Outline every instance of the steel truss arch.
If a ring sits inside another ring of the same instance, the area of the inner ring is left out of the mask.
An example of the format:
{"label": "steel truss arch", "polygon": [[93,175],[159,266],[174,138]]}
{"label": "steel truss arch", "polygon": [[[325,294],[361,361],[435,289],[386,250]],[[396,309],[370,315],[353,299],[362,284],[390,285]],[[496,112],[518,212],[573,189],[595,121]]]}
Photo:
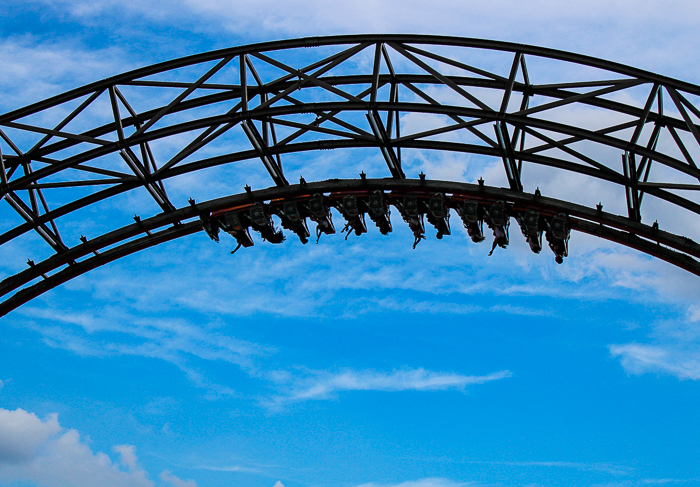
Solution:
{"label": "steel truss arch", "polygon": [[[571,228],[607,238],[656,256],[699,275],[697,243],[641,223],[645,194],[683,209],[695,219],[700,215],[700,170],[695,162],[700,156],[700,86],[612,62],[557,50],[496,41],[435,36],[397,35],[354,35],[286,40],[225,49],[165,62],[108,78],[0,116],[0,191],[16,221],[0,230],[0,247],[33,231],[49,245],[40,262],[0,282],[2,296],[29,285],[2,305],[5,313],[26,297],[108,259],[77,250],[64,241],[62,222],[75,213],[125,193],[144,191],[156,206],[158,215],[120,229],[108,228],[89,240],[81,235],[81,249],[113,248],[109,256],[124,254],[200,230],[202,225],[188,220],[202,213],[173,200],[168,186],[176,177],[258,158],[279,195],[291,190],[283,161],[287,155],[332,149],[378,149],[384,164],[382,190],[407,183],[403,151],[443,151],[501,161],[508,189],[480,187],[481,191],[507,191],[507,201],[530,201],[533,189],[542,184],[529,169],[538,167],[568,175],[577,175],[611,184],[627,214],[615,216],[596,208],[592,214],[559,198],[554,206],[574,219]],[[555,61],[573,70],[593,70],[581,78],[544,82],[542,64]],[[160,221],[171,227],[133,241],[147,222]],[[483,63],[485,54],[508,58],[502,73]],[[423,180],[422,184],[438,184],[442,192],[472,194],[472,189]],[[571,117],[578,109],[597,114],[596,123]],[[409,118],[423,117],[421,128],[410,130]],[[179,144],[175,149],[163,150],[165,144]]]}

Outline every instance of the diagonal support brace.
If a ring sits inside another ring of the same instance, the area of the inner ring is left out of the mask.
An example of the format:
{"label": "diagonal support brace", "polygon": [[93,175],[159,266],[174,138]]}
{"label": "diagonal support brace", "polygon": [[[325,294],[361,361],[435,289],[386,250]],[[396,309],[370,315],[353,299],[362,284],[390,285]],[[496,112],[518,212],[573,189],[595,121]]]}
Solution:
{"label": "diagonal support brace", "polygon": [[125,149],[120,150],[119,154],[134,173],[144,184],[145,187],[158,204],[165,212],[172,211],[175,209],[165,193],[157,184],[155,184],[149,174],[145,171],[144,167],[130,148],[126,147]]}
{"label": "diagonal support brace", "polygon": [[13,192],[8,192],[4,197],[7,202],[29,223],[34,226],[35,229],[44,240],[58,253],[68,250],[67,246],[63,242],[60,237],[56,234],[43,223],[39,222],[39,216]]}
{"label": "diagonal support brace", "polygon": [[379,115],[376,110],[370,110],[366,115],[372,130],[379,144],[382,153],[393,177],[396,179],[405,179],[405,175],[401,167],[401,162],[391,145],[389,136]]}
{"label": "diagonal support brace", "polygon": [[289,184],[284,175],[281,165],[279,165],[273,156],[268,146],[264,141],[254,124],[248,120],[242,120],[241,125],[246,135],[249,139],[255,150],[277,186],[288,186]]}
{"label": "diagonal support brace", "polygon": [[625,190],[629,218],[637,222],[641,222],[639,192],[637,186],[638,179],[634,153],[627,151],[622,156],[623,168],[626,184]]}
{"label": "diagonal support brace", "polygon": [[0,171],[1,169],[0,178],[0,184],[3,190],[4,189],[8,186],[8,180],[5,163],[2,151],[2,148],[0,144]]}
{"label": "diagonal support brace", "polygon": [[495,124],[494,126],[498,143],[500,148],[506,174],[511,190],[522,192],[523,189],[520,177],[520,172],[516,163],[513,150],[505,122],[501,121]]}

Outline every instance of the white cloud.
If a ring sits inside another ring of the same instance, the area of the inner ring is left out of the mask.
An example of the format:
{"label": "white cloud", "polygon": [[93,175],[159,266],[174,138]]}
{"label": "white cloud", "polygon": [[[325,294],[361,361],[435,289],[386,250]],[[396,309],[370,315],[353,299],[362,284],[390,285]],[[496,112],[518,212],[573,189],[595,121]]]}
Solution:
{"label": "white cloud", "polygon": [[[487,5],[479,2],[462,2],[455,0],[444,0],[429,4],[416,0],[366,0],[330,3],[320,0],[279,2],[274,0],[262,0],[256,3],[256,8],[250,8],[241,0],[178,0],[168,9],[158,8],[159,4],[153,0],[110,0],[98,2],[83,0],[43,0],[39,3],[54,5],[61,9],[68,9],[75,17],[84,19],[104,17],[118,4],[126,10],[144,15],[150,20],[169,22],[184,21],[190,26],[207,21],[214,22],[215,28],[225,27],[231,31],[259,37],[266,35],[316,35],[330,33],[369,32],[436,32],[454,35],[477,35],[495,31],[500,26],[500,36],[512,37],[520,34],[555,39],[558,33],[569,42],[576,42],[573,33],[582,33],[585,26],[598,30],[607,26],[610,18],[616,18],[618,30],[644,40],[632,27],[636,24],[658,20],[659,29],[665,32],[670,25],[689,26],[692,18],[697,18],[697,5],[691,1],[675,1],[673,9],[660,8],[656,2],[638,2],[635,9],[630,10],[628,3],[623,0],[608,1],[576,1],[567,3],[565,8],[558,2],[551,0],[539,0],[525,4],[511,0],[498,0]],[[590,34],[576,41],[581,45],[591,38]],[[608,40],[614,39],[614,32],[608,32]],[[550,27],[547,31],[541,33],[542,27]],[[595,44],[606,44],[599,40]]]}
{"label": "white cloud", "polygon": [[458,482],[444,478],[426,478],[414,481],[408,481],[396,484],[387,484],[369,483],[363,484],[357,487],[462,487],[477,486],[482,484],[475,482]]}
{"label": "white cloud", "polygon": [[0,482],[5,483],[15,482],[36,484],[45,487],[93,487],[97,485],[104,487],[153,487],[153,482],[149,480],[146,473],[138,464],[134,447],[129,445],[116,446],[114,450],[121,453],[120,465],[113,463],[109,456],[101,452],[93,452],[77,431],[73,429],[65,431],[58,422],[57,415],[53,414],[42,420],[32,413],[19,409],[12,411],[0,408]]}
{"label": "white cloud", "polygon": [[692,323],[699,322],[700,322],[700,306],[695,305],[691,305],[688,309],[688,321]]}
{"label": "white cloud", "polygon": [[122,464],[126,466],[131,470],[137,468],[137,463],[136,450],[135,446],[131,445],[115,445],[113,448],[114,451],[120,454],[120,459]]}
{"label": "white cloud", "polygon": [[363,371],[346,370],[336,373],[315,371],[306,377],[297,377],[287,374],[281,374],[271,375],[271,379],[277,381],[282,389],[286,389],[285,393],[274,397],[271,401],[264,402],[268,407],[275,408],[287,403],[311,400],[331,399],[340,391],[433,391],[453,389],[462,390],[469,385],[481,384],[492,381],[510,377],[511,373],[507,371],[502,371],[482,376],[469,376],[453,373],[437,373],[420,368],[399,370],[389,373],[385,373],[367,370]]}
{"label": "white cloud", "polygon": [[13,411],[0,408],[0,463],[17,463],[29,460],[35,455],[37,448],[49,438],[61,430],[56,414],[51,415],[43,421],[34,414],[20,409]]}
{"label": "white cloud", "polygon": [[161,482],[162,481],[170,484],[174,487],[197,487],[197,483],[193,480],[183,480],[174,475],[168,470],[164,470],[160,475]]}
{"label": "white cloud", "polygon": [[[159,24],[197,32],[197,38],[209,36],[217,38],[218,46],[224,47],[223,31],[234,37],[233,42],[247,42],[291,37],[372,32],[424,33],[506,40],[571,50],[610,59],[693,81],[700,79],[700,71],[691,60],[698,57],[691,47],[697,43],[698,35],[694,27],[698,14],[698,3],[691,0],[674,0],[672,9],[652,0],[640,0],[630,10],[628,1],[581,0],[563,3],[552,0],[529,1],[499,0],[488,2],[449,0],[428,3],[417,0],[362,0],[354,2],[295,1],[261,0],[253,8],[241,0],[173,0],[166,9],[156,0],[27,0],[45,15],[47,11],[60,18],[67,17],[94,30],[97,25],[121,33],[123,38],[134,37],[144,41],[143,28]],[[161,41],[156,51],[162,51],[165,43]]]}

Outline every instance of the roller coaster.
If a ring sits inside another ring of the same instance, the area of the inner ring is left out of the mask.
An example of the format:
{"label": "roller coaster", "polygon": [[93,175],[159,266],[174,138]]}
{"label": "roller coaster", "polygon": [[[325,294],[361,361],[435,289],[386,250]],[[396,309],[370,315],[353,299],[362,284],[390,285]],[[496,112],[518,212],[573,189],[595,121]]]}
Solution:
{"label": "roller coaster", "polygon": [[[367,233],[369,219],[383,235],[393,231],[392,208],[411,229],[416,247],[426,235],[426,219],[440,238],[451,234],[450,216],[456,214],[473,243],[493,237],[491,250],[510,244],[510,222],[514,219],[533,253],[548,247],[559,264],[567,257],[569,238],[574,230],[620,243],[700,275],[700,246],[691,239],[661,228],[670,207],[683,225],[698,225],[700,170],[695,162],[700,156],[700,86],[601,59],[545,48],[489,40],[417,35],[354,35],[308,38],[263,43],[203,53],[138,69],[72,90],[0,116],[0,195],[5,201],[0,239],[4,260],[16,269],[18,260],[28,259],[25,267],[0,281],[0,316],[84,272],[153,246],[202,231],[218,242],[222,231],[232,236],[238,249],[253,246],[252,231],[271,244],[285,241],[284,229],[304,243],[313,237],[307,222],[314,221],[316,237],[336,233],[332,210],[343,218],[345,235]],[[503,166],[495,186],[484,180],[436,180],[425,175],[405,176],[411,155],[454,155],[463,168]],[[229,193],[214,197],[187,178],[210,173]],[[132,221],[94,221],[102,208],[118,208],[121,216],[134,214]],[[545,194],[553,180],[567,181],[582,194]],[[247,178],[262,182],[263,189],[228,190]],[[323,175],[316,180],[289,182],[290,171]],[[365,162],[368,173],[350,174],[352,156]],[[615,213],[587,201],[600,197]],[[604,188],[604,194],[589,194],[588,187]],[[141,218],[137,209],[149,208],[151,214]]]}

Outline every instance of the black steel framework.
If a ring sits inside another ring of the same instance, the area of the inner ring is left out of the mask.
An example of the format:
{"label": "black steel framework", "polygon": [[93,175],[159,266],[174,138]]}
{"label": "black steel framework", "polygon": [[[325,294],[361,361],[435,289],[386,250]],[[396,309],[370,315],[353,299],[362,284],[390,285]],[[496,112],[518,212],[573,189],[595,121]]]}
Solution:
{"label": "black steel framework", "polygon": [[[201,230],[212,212],[239,205],[334,192],[390,191],[425,195],[431,192],[488,203],[505,200],[513,212],[537,211],[547,215],[566,214],[570,228],[628,245],[700,275],[700,246],[691,240],[642,223],[642,203],[646,194],[688,211],[695,219],[699,214],[700,170],[694,160],[700,156],[700,111],[693,102],[700,94],[699,86],[619,64],[572,53],[505,42],[435,36],[397,35],[359,35],[296,39],[226,49],[173,60],[108,78],[0,116],[0,194],[20,218],[0,235],[0,246],[33,231],[45,241],[53,255],[0,282],[0,315],[84,272],[139,250]],[[283,161],[286,154],[348,148],[377,148],[386,164],[384,179],[331,180],[290,185]],[[183,174],[259,158],[274,187],[201,203],[173,201],[168,190],[169,181]],[[401,151],[443,151],[502,160],[508,188],[406,178]],[[628,214],[617,215],[523,191],[529,168],[537,166],[598,179],[615,186]],[[124,193],[145,190],[161,212],[133,223],[71,245],[59,230],[62,220],[73,213]],[[537,63],[543,60],[596,71],[596,77],[551,83],[538,83]],[[500,74],[475,63],[486,52],[509,56],[507,71]],[[599,124],[568,121],[560,110],[596,109]],[[436,123],[408,133],[403,117],[417,114],[430,115]],[[154,147],[166,140],[181,145],[165,157]],[[246,145],[229,143],[236,130]],[[136,108],[145,100],[153,101],[147,109]],[[305,60],[296,66],[289,59]]]}

